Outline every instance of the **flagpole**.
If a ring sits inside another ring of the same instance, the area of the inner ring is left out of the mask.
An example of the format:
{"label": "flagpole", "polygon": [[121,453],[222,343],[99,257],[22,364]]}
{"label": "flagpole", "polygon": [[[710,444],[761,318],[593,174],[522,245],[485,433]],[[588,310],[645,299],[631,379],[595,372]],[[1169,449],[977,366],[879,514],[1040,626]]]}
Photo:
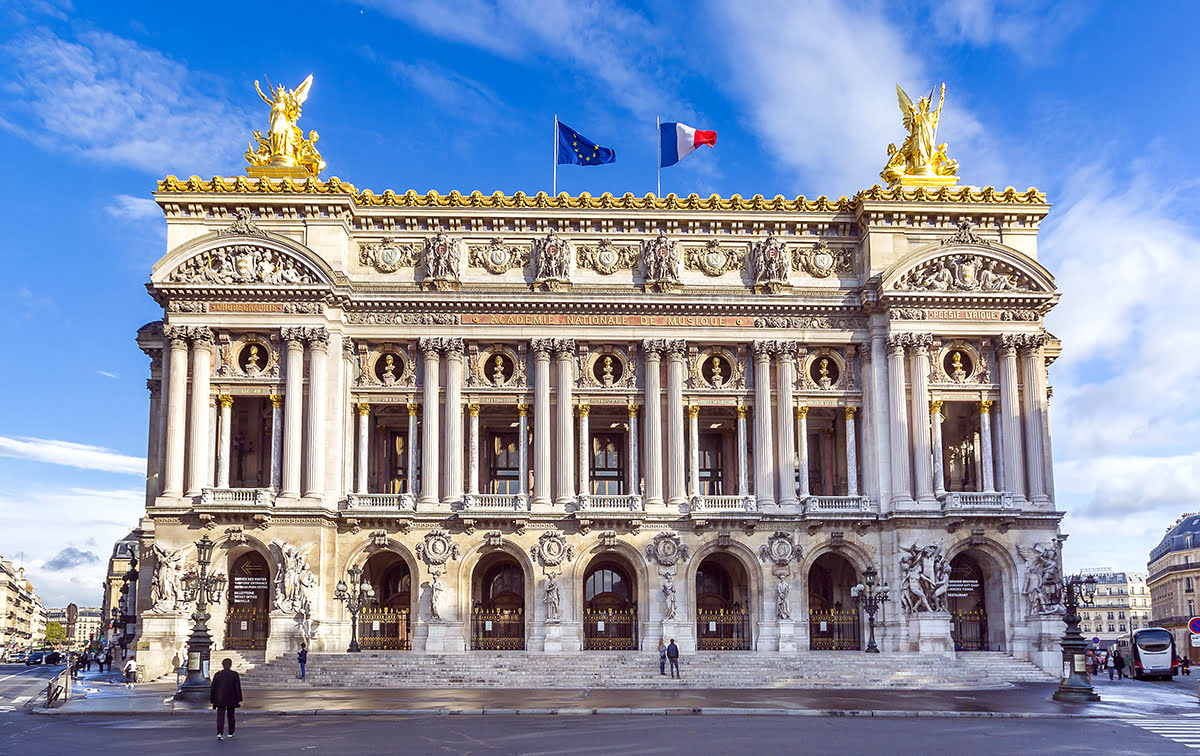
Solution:
{"label": "flagpole", "polygon": [[660,141],[660,155],[656,159],[656,173],[657,181],[656,196],[661,196],[661,124],[660,117],[656,115],[656,141]]}
{"label": "flagpole", "polygon": [[554,120],[553,159],[553,177],[552,188],[553,196],[557,196],[557,167],[558,135],[558,128],[557,115],[555,112]]}

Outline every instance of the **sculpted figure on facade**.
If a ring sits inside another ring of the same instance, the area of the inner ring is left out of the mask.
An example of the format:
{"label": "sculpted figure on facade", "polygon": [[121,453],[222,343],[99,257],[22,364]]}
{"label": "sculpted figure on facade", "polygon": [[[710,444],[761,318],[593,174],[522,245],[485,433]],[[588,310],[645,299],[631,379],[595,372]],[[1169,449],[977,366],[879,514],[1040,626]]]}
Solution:
{"label": "sculpted figure on facade", "polygon": [[776,615],[777,620],[792,620],[789,596],[790,592],[790,586],[786,577],[779,577],[777,584],[777,592]]}
{"label": "sculpted figure on facade", "polygon": [[317,283],[316,275],[307,266],[276,250],[251,244],[240,244],[222,247],[195,255],[184,262],[165,279],[172,283],[209,283],[229,285],[240,284],[290,285]]}
{"label": "sculpted figure on facade", "polygon": [[[935,177],[953,177],[957,172],[957,162],[949,159],[946,153],[947,147],[945,143],[936,143],[936,136],[944,103],[945,85],[940,90],[938,107],[932,108],[934,90],[914,104],[898,84],[896,88],[904,126],[908,134],[899,148],[893,143],[888,146],[888,161],[880,175],[890,186],[909,183],[918,183],[920,178]],[[904,179],[918,179],[914,182],[909,182]]]}
{"label": "sculpted figure on facade", "polygon": [[665,233],[660,233],[655,239],[642,242],[641,262],[645,275],[646,289],[660,292],[675,291],[681,288],[682,261],[677,242],[667,237]]}
{"label": "sculpted figure on facade", "polygon": [[300,167],[315,179],[326,165],[315,147],[320,135],[313,129],[306,140],[297,124],[301,114],[301,106],[307,99],[313,80],[311,73],[299,86],[291,90],[281,85],[276,87],[270,96],[264,93],[256,79],[255,87],[261,99],[271,107],[268,133],[265,138],[258,130],[254,132],[255,142],[251,143],[245,155],[247,162],[254,167],[271,166],[286,168]]}
{"label": "sculpted figure on facade", "polygon": [[571,266],[574,256],[574,249],[570,242],[563,239],[552,232],[545,237],[536,241],[534,245],[535,275],[534,286],[553,291],[568,289],[570,285]]}
{"label": "sculpted figure on facade", "polygon": [[170,550],[155,542],[151,547],[156,560],[152,579],[151,592],[152,612],[168,612],[178,610],[183,602],[181,578],[183,573],[183,556],[187,546],[176,550]]}
{"label": "sculpted figure on facade", "polygon": [[1033,283],[1026,277],[1018,273],[1009,266],[994,259],[970,254],[959,254],[938,257],[917,267],[895,282],[894,288],[903,291],[953,291],[998,292],[1033,288]]}
{"label": "sculpted figure on facade", "polygon": [[247,236],[256,236],[267,237],[267,232],[254,223],[250,209],[243,207],[235,209],[235,218],[231,225],[217,231],[217,236],[234,236],[238,235]]}
{"label": "sculpted figure on facade", "polygon": [[568,544],[563,532],[553,530],[542,533],[537,544],[530,547],[530,558],[548,574],[561,566],[564,562],[573,560],[574,554],[574,547]]}
{"label": "sculpted figure on facade", "polygon": [[430,616],[432,620],[441,621],[440,607],[445,588],[442,581],[448,559],[459,559],[459,546],[451,540],[449,532],[442,528],[435,528],[426,534],[422,543],[417,544],[415,551],[418,558],[427,565],[430,575],[429,586],[430,608]]}
{"label": "sculpted figure on facade", "polygon": [[549,622],[557,622],[561,620],[561,601],[560,588],[558,580],[558,575],[555,571],[546,572],[545,606],[546,610],[546,620]]}
{"label": "sculpted figure on facade", "polygon": [[1046,542],[1031,546],[1017,545],[1017,551],[1024,561],[1025,577],[1023,592],[1028,602],[1031,614],[1045,615],[1050,614],[1055,615],[1062,614],[1064,610],[1061,600],[1062,589],[1061,546],[1060,542]]}
{"label": "sculpted figure on facade", "polygon": [[901,605],[906,613],[945,611],[949,585],[950,565],[945,556],[945,548],[942,540],[920,548],[915,542],[910,546],[901,550],[906,554],[900,560],[903,583],[901,597]]}
{"label": "sculpted figure on facade", "polygon": [[662,588],[664,607],[664,614],[663,619],[667,621],[676,621],[678,609],[677,592],[676,587],[674,583],[673,576],[665,576]]}
{"label": "sculpted figure on facade", "polygon": [[791,267],[791,259],[783,243],[776,236],[768,236],[767,238],[752,245],[751,262],[751,271],[753,278],[755,291],[761,293],[776,293],[788,286]]}
{"label": "sculpted figure on facade", "polygon": [[451,290],[459,288],[463,253],[463,244],[461,240],[451,238],[440,232],[434,236],[426,239],[423,254],[423,263],[425,274],[423,285],[427,288],[442,290]]}
{"label": "sculpted figure on facade", "polygon": [[276,610],[293,614],[303,614],[311,608],[312,598],[310,594],[316,583],[316,578],[309,566],[306,558],[300,549],[280,540],[275,540],[268,546],[276,564],[274,606]]}

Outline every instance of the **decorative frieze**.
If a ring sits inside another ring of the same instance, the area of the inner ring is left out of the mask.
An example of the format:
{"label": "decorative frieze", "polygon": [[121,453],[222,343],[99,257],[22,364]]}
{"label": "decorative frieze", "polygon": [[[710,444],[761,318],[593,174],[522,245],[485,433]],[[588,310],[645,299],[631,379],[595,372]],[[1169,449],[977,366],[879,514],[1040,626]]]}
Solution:
{"label": "decorative frieze", "polygon": [[225,285],[246,284],[285,285],[318,283],[317,275],[308,265],[272,248],[251,244],[236,244],[202,252],[186,260],[166,277],[167,282],[188,284],[205,283]]}

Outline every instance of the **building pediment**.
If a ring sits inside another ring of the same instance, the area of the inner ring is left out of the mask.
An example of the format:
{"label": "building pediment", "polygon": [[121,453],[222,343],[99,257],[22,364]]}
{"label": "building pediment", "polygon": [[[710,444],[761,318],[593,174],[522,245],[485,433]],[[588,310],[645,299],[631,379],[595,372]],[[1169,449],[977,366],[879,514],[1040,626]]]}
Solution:
{"label": "building pediment", "polygon": [[334,281],[334,274],[316,253],[287,238],[253,228],[248,228],[232,234],[227,230],[212,232],[182,245],[167,255],[155,265],[152,282],[159,285],[194,284],[209,286],[246,286],[263,287],[328,286]]}
{"label": "building pediment", "polygon": [[973,232],[960,230],[958,234],[917,251],[896,263],[881,276],[880,293],[886,295],[896,292],[916,292],[981,295],[993,294],[1002,295],[1014,293],[1052,295],[1056,293],[1052,275],[1034,260],[1009,247],[977,237]]}

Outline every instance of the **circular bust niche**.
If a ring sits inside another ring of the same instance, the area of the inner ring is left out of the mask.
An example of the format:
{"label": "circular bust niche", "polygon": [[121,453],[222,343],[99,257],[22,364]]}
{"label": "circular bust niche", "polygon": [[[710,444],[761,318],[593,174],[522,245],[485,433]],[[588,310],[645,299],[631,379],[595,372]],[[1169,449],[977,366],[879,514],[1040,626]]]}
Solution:
{"label": "circular bust niche", "polygon": [[404,357],[399,353],[391,350],[381,352],[375,361],[373,371],[376,380],[383,385],[391,385],[397,382],[405,372],[405,366]]}
{"label": "circular bust niche", "polygon": [[703,379],[708,385],[714,388],[722,388],[728,385],[733,378],[733,368],[727,357],[723,354],[718,352],[710,352],[704,356],[700,371]]}
{"label": "circular bust niche", "polygon": [[820,388],[831,388],[839,384],[841,377],[841,364],[831,353],[822,352],[814,355],[809,365],[809,376],[814,385]]}
{"label": "circular bust niche", "polygon": [[942,360],[942,366],[946,376],[957,382],[965,381],[973,375],[975,370],[975,362],[974,355],[968,350],[958,346],[952,346],[945,351]]}
{"label": "circular bust niche", "polygon": [[241,348],[238,354],[237,363],[242,373],[249,375],[254,375],[265,371],[270,363],[270,351],[266,344],[255,340],[246,342]]}
{"label": "circular bust niche", "polygon": [[504,386],[514,378],[515,364],[511,355],[501,349],[485,352],[481,359],[481,366],[484,379],[486,383],[495,386]]}
{"label": "circular bust niche", "polygon": [[604,351],[596,354],[592,364],[592,374],[598,384],[602,386],[610,386],[618,384],[624,376],[626,366],[620,354],[614,351]]}

